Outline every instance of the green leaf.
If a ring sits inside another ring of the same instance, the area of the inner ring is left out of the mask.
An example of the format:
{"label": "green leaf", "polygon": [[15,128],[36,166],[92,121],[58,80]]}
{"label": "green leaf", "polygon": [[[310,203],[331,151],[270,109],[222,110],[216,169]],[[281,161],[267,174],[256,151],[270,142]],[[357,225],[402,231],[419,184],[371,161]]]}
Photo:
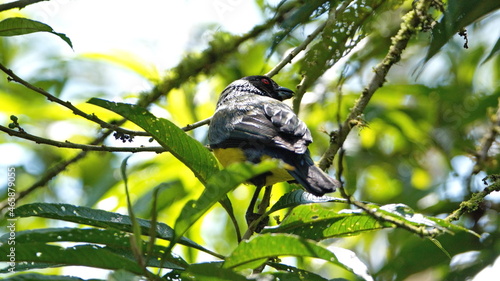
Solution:
{"label": "green leaf", "polygon": [[65,34],[56,32],[49,26],[43,23],[36,21],[24,18],[8,18],[0,22],[0,36],[12,36],[23,35],[38,32],[48,32],[53,34],[57,36],[67,43],[72,49],[73,47],[72,42]]}
{"label": "green leaf", "polygon": [[165,119],[156,117],[145,109],[131,104],[119,103],[111,102],[103,99],[91,98],[88,103],[103,107],[120,115],[136,124],[152,135],[154,139],[188,167],[192,170],[195,175],[202,183],[206,183],[208,178],[219,171],[217,161],[213,155],[199,142],[188,135],[173,123]]}
{"label": "green leaf", "polygon": [[129,272],[124,270],[117,270],[109,274],[106,281],[139,281],[144,280],[142,277]]}
{"label": "green leaf", "polygon": [[226,194],[219,202],[223,208],[224,208],[228,215],[235,229],[236,235],[239,242],[241,239],[241,233],[237,219],[235,215],[233,207],[231,202],[229,198]]}
{"label": "green leaf", "polygon": [[[312,272],[304,270],[298,268],[283,264],[277,263],[268,263],[268,265],[280,271],[277,272],[268,272],[260,274],[258,280],[274,280],[279,281],[277,280],[296,281],[305,281],[303,280],[312,281],[328,281],[328,280]],[[272,276],[273,279],[269,279],[269,276]]]}
{"label": "green leaf", "polygon": [[44,275],[36,273],[29,273],[27,274],[22,274],[2,279],[2,280],[7,281],[104,281],[106,280],[98,279],[83,279],[75,277],[69,276]]}
{"label": "green leaf", "polygon": [[314,241],[303,238],[295,235],[283,234],[264,234],[255,236],[249,240],[241,242],[238,246],[224,262],[223,268],[230,268],[236,270],[240,270],[250,268],[255,268],[263,264],[269,258],[280,256],[296,256],[320,258],[338,264],[336,256],[328,250],[320,246]]}
{"label": "green leaf", "polygon": [[444,45],[460,30],[470,24],[478,20],[482,17],[500,8],[500,1],[493,1],[473,0],[463,1],[456,0],[448,2],[448,5],[443,16],[439,22],[432,30],[432,38],[429,49],[426,56],[425,61],[426,62],[436,54],[441,48]]}
{"label": "green leaf", "polygon": [[289,213],[278,227],[264,229],[262,233],[286,233],[295,234],[305,238],[316,240],[322,240],[328,238],[356,235],[362,232],[385,228],[393,226],[389,223],[383,224],[368,214],[357,210],[347,210],[340,212],[335,211],[317,204],[312,205],[303,205],[295,208]]}
{"label": "green leaf", "polygon": [[[132,232],[130,217],[125,215],[99,210],[67,204],[41,203],[35,203],[19,206],[15,211],[16,217],[29,217],[34,216],[54,219],[66,221],[103,228],[112,228],[128,232]],[[173,239],[173,229],[164,223],[157,223],[156,231],[157,238],[168,240]],[[178,242],[182,244],[205,252],[214,255],[219,256],[194,242],[186,238],[182,237]],[[143,235],[148,235],[151,225],[149,221],[142,219],[138,219],[138,222],[141,227],[141,231]]]}
{"label": "green leaf", "polygon": [[224,199],[227,193],[239,185],[255,176],[263,173],[277,167],[277,161],[273,161],[264,161],[256,165],[248,163],[235,163],[222,170],[209,178],[204,191],[196,201],[192,200],[188,202],[182,210],[175,224],[175,236],[180,237],[206,212],[216,203],[221,200]]}
{"label": "green leaf", "polygon": [[[133,155],[129,155],[122,161],[121,168],[121,174],[123,179],[126,197],[127,203],[127,208],[128,212],[132,225],[133,239],[135,243],[131,245],[134,252],[138,257],[143,255],[141,244],[142,244],[141,235],[141,229],[136,217],[133,211],[128,186],[128,176],[126,171],[127,161]],[[154,225],[151,226],[154,227]]]}
{"label": "green leaf", "polygon": [[319,203],[337,202],[338,203],[347,203],[347,200],[342,198],[337,198],[326,196],[319,197],[311,194],[302,190],[303,189],[299,189],[291,192],[287,193],[281,197],[279,199],[271,208],[268,213],[270,213],[286,208],[296,207],[297,206],[306,204]]}
{"label": "green leaf", "polygon": [[220,263],[201,263],[199,264],[194,264],[189,267],[186,272],[181,273],[181,277],[186,278],[185,280],[208,281],[245,281],[249,280],[242,275],[238,274],[233,271],[228,269],[222,268]]}
{"label": "green leaf", "polygon": [[[66,248],[55,245],[49,245],[41,243],[16,243],[15,252],[16,262],[27,262],[48,263],[56,266],[69,265],[76,265],[107,269],[124,269],[139,274],[143,273],[142,269],[135,260],[124,257],[109,250],[105,247],[94,245],[79,245]],[[5,257],[9,254],[9,249],[11,246],[7,244],[0,245],[0,256]]]}
{"label": "green leaf", "polygon": [[[16,232],[16,243],[42,243],[67,242],[91,243],[95,244],[106,245],[108,249],[116,253],[121,251],[130,252],[126,256],[131,256],[130,234],[115,230],[107,230],[91,228],[82,229],[76,228],[51,228],[47,229],[40,229]],[[169,255],[166,247],[157,245],[153,245],[152,255],[147,260],[147,266],[153,266],[174,269],[181,269],[185,268],[189,265],[180,257],[173,257]],[[9,235],[5,235],[0,238],[0,243],[8,243]],[[142,249],[146,248],[147,243],[141,240]],[[48,263],[46,267],[50,265]],[[160,260],[162,260],[160,265]]]}

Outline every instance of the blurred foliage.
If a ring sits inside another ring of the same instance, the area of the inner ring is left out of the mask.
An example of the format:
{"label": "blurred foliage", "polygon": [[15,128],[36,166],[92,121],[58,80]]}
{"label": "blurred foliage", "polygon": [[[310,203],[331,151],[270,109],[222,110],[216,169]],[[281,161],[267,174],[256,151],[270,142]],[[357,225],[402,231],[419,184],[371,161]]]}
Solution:
{"label": "blurred foliage", "polygon": [[[0,62],[32,84],[102,119],[118,124],[123,115],[133,122],[123,123],[122,128],[148,131],[155,138],[136,136],[131,144],[109,137],[101,144],[109,146],[145,146],[162,145],[168,152],[158,154],[151,152],[136,153],[129,159],[128,183],[133,209],[141,227],[143,243],[131,245],[131,221],[127,215],[127,203],[119,169],[121,161],[131,153],[89,152],[17,201],[18,262],[23,258],[34,263],[17,264],[17,270],[32,270],[31,274],[9,276],[7,280],[83,280],[78,278],[58,276],[65,261],[73,259],[73,264],[111,269],[109,280],[136,280],[140,274],[151,280],[158,278],[143,272],[142,264],[167,280],[383,280],[463,280],[472,278],[500,257],[499,192],[489,195],[474,212],[462,215],[455,228],[434,217],[445,218],[473,194],[484,189],[483,177],[499,172],[500,150],[497,136],[485,159],[478,161],[485,138],[492,129],[500,98],[500,65],[498,35],[489,33],[500,25],[497,6],[448,1],[442,10],[432,7],[426,22],[433,31],[423,28],[410,41],[400,61],[391,68],[383,86],[377,90],[344,145],[345,152],[340,165],[338,155],[330,172],[333,176],[341,168],[346,191],[357,199],[383,205],[380,209],[405,206],[404,210],[386,211],[397,221],[430,228],[447,228],[453,232],[437,236],[434,243],[389,222],[380,222],[340,201],[303,198],[296,185],[279,184],[274,187],[271,199],[271,226],[247,242],[239,242],[234,228],[246,229],[244,215],[254,188],[240,183],[253,173],[268,169],[277,163],[266,163],[262,166],[236,166],[218,172],[212,156],[205,150],[207,126],[184,133],[179,128],[211,116],[220,92],[232,81],[244,76],[266,73],[304,40],[311,31],[324,24],[324,30],[307,48],[274,78],[280,85],[294,89],[307,76],[293,105],[312,132],[314,142],[310,147],[313,159],[318,160],[330,144],[330,136],[346,118],[373,75],[373,69],[386,55],[406,13],[420,1],[315,1],[285,0],[273,4],[257,0],[257,4],[267,21],[242,37],[221,30],[214,34],[207,50],[187,53],[174,68],[164,71],[132,54],[121,51],[105,54],[91,53],[63,59],[55,49],[37,53],[42,39],[16,40],[0,35]],[[45,138],[76,143],[90,143],[105,130],[19,84],[7,81],[8,77],[3,71],[0,75],[0,125],[8,127],[11,115],[16,116],[21,127],[31,134]],[[60,165],[78,155],[80,151],[39,144],[2,133],[0,137],[0,199],[3,207],[8,201],[6,167],[16,168],[16,194],[28,189]],[[127,72],[125,77],[138,77],[152,90],[148,92],[114,91],[118,84],[108,70]],[[118,112],[108,105],[101,108],[85,102],[92,98],[133,103],[140,101],[152,114],[141,108],[125,108]],[[0,251],[5,261],[8,237],[8,212],[4,208],[0,228]],[[21,13],[11,10],[0,12],[0,19],[23,17]],[[249,278],[252,269],[260,266],[269,259],[265,272]],[[467,30],[468,49],[463,48],[466,39],[456,34],[464,26]],[[150,253],[151,260],[141,260],[139,253]],[[22,64],[33,57],[37,56],[33,64]],[[223,183],[220,178],[230,176],[232,181]],[[162,98],[146,104],[151,96]],[[155,271],[159,266],[173,270]],[[342,255],[352,257],[349,261],[341,259]],[[45,256],[56,251],[65,254]],[[464,229],[480,234],[478,238]]]}

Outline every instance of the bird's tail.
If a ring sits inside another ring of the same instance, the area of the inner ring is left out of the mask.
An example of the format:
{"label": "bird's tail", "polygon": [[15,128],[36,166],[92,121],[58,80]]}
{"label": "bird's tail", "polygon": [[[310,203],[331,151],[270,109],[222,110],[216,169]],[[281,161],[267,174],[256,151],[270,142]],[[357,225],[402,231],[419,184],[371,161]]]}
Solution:
{"label": "bird's tail", "polygon": [[317,196],[322,196],[326,193],[334,192],[340,185],[339,181],[331,177],[324,172],[318,167],[314,165],[314,163],[307,153],[297,158],[299,158],[294,170],[290,170],[289,173],[294,177],[296,181],[304,187],[308,192],[313,194]]}

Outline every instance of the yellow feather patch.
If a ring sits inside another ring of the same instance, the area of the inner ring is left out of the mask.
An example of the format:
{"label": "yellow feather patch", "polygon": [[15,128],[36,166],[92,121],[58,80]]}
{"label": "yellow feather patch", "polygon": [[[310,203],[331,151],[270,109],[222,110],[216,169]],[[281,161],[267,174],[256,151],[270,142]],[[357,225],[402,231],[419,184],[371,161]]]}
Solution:
{"label": "yellow feather patch", "polygon": [[[244,162],[246,161],[246,157],[244,153],[241,149],[237,148],[227,148],[225,149],[217,148],[212,150],[213,152],[221,164],[225,167],[231,164],[235,163]],[[293,180],[293,177],[287,171],[296,169],[293,166],[283,163],[282,168],[274,169],[270,171],[270,175],[266,177],[266,185],[272,185],[279,182],[288,181]],[[260,159],[263,160],[269,159],[272,157],[264,156]]]}

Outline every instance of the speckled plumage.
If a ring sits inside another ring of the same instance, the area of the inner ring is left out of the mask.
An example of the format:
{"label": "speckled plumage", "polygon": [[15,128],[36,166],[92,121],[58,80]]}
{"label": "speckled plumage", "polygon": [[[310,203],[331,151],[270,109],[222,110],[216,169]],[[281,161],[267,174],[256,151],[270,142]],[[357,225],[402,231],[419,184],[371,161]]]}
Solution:
{"label": "speckled plumage", "polygon": [[211,121],[208,136],[210,146],[221,163],[226,166],[232,163],[247,160],[256,164],[266,157],[281,159],[286,165],[286,169],[275,170],[263,175],[253,178],[251,182],[260,186],[273,184],[277,182],[295,180],[301,184],[309,192],[319,196],[329,192],[333,192],[339,183],[315,166],[309,154],[308,146],[312,141],[311,134],[305,123],[300,120],[290,107],[281,101],[293,97],[293,92],[291,90],[281,87],[268,77],[262,76],[249,76],[235,81],[226,87],[219,98],[216,111]]}

